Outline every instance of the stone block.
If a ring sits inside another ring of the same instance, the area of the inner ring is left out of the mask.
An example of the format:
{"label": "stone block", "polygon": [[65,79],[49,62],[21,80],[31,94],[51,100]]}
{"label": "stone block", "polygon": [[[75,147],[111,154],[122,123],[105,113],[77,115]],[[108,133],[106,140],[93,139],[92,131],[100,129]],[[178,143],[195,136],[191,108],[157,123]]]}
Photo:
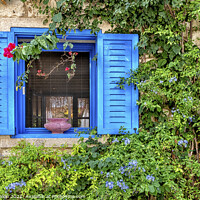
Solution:
{"label": "stone block", "polygon": [[0,4],[0,17],[21,17],[25,14],[25,10],[23,2],[22,2],[19,0],[9,0],[11,1],[6,1],[6,5],[5,5],[1,3]]}

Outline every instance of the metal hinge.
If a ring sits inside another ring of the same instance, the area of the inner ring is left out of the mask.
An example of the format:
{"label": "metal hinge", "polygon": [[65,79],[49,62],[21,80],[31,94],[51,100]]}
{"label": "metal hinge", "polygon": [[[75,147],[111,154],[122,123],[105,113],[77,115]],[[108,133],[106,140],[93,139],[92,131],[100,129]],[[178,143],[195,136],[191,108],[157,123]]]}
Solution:
{"label": "metal hinge", "polygon": [[25,87],[22,88],[23,95],[25,95]]}

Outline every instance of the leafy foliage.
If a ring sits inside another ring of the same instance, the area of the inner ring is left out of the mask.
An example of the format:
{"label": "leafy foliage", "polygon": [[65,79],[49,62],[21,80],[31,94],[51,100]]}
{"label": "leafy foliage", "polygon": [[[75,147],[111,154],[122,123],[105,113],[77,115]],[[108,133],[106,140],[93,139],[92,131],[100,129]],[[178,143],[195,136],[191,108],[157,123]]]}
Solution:
{"label": "leafy foliage", "polygon": [[[91,29],[91,33],[98,32],[102,23],[107,22],[112,27],[107,32],[118,33],[137,33],[141,37],[138,44],[141,62],[137,71],[131,71],[128,78],[121,78],[119,85],[122,89],[125,84],[136,84],[141,94],[138,103],[140,107],[140,126],[139,135],[120,136],[112,145],[98,145],[90,148],[83,142],[74,147],[73,157],[65,155],[65,162],[71,167],[67,176],[69,179],[65,180],[62,192],[70,194],[81,194],[86,195],[87,199],[126,199],[130,198],[143,199],[151,196],[160,199],[199,199],[199,152],[200,112],[199,108],[200,100],[200,66],[199,61],[200,51],[193,41],[193,31],[199,29],[198,21],[200,14],[200,0],[182,0],[137,0],[133,1],[125,0],[118,1],[114,0],[81,0],[58,0],[55,7],[51,7],[46,0],[41,0],[39,4],[36,0],[31,0],[39,12],[47,16],[44,23],[50,22],[49,27],[52,36],[56,36],[56,32],[65,36],[68,29]],[[19,46],[20,59],[28,59],[32,50],[28,48],[23,54]],[[37,53],[49,45],[44,42],[39,42],[40,47]],[[134,163],[138,162],[136,167],[129,170],[130,162]],[[42,171],[46,175],[51,172]],[[47,191],[43,187],[43,193]],[[125,173],[120,174],[124,169]],[[140,169],[144,168],[145,172]]]}
{"label": "leafy foliage", "polygon": [[111,137],[103,143],[99,142],[97,138],[89,138],[85,143],[82,137],[78,144],[74,145],[71,154],[67,153],[65,145],[61,146],[60,150],[55,150],[41,146],[37,147],[28,143],[22,142],[13,149],[13,153],[8,160],[1,160],[0,171],[0,195],[8,195],[8,199],[13,195],[19,196],[23,198],[41,194],[45,196],[62,195],[81,196],[85,199],[144,199],[156,197],[160,199],[199,199],[200,196],[199,191],[200,184],[199,179],[200,174],[198,162],[188,157],[189,149],[186,141],[182,141],[180,137],[160,130],[156,136],[146,131],[141,131],[139,135],[135,134],[127,134],[125,129],[121,129],[119,137]]}

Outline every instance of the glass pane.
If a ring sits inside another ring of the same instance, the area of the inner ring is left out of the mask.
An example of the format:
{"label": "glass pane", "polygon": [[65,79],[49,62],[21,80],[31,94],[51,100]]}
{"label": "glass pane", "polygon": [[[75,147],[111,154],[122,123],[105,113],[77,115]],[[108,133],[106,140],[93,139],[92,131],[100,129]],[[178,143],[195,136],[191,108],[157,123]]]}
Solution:
{"label": "glass pane", "polygon": [[79,117],[83,118],[87,117],[87,127],[89,127],[89,53],[85,52],[80,52],[76,57],[76,67],[75,75],[69,79],[65,70],[66,67],[70,67],[71,63],[66,63],[60,66],[55,70],[47,77],[38,76],[36,71],[41,70],[41,73],[47,74],[53,69],[60,63],[63,53],[64,52],[43,52],[41,55],[39,60],[34,61],[34,66],[31,70],[29,77],[28,83],[26,83],[26,127],[44,127],[44,125],[47,121],[48,118],[68,118],[73,127],[86,127],[86,123],[79,123]]}
{"label": "glass pane", "polygon": [[87,98],[78,98],[78,118],[87,117],[89,117],[89,99]]}
{"label": "glass pane", "polygon": [[79,123],[79,127],[89,127],[89,119],[79,119],[78,122]]}

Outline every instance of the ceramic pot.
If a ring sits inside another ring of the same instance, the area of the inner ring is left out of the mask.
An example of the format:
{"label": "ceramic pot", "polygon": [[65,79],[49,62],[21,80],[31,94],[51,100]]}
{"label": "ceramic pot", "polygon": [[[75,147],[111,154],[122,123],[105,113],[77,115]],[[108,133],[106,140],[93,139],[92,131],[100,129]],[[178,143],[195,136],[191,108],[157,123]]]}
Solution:
{"label": "ceramic pot", "polygon": [[45,124],[44,125],[45,128],[49,130],[54,134],[60,134],[67,130],[71,128],[71,123],[70,125],[67,121],[70,119],[62,118],[48,118],[47,120],[49,121]]}

